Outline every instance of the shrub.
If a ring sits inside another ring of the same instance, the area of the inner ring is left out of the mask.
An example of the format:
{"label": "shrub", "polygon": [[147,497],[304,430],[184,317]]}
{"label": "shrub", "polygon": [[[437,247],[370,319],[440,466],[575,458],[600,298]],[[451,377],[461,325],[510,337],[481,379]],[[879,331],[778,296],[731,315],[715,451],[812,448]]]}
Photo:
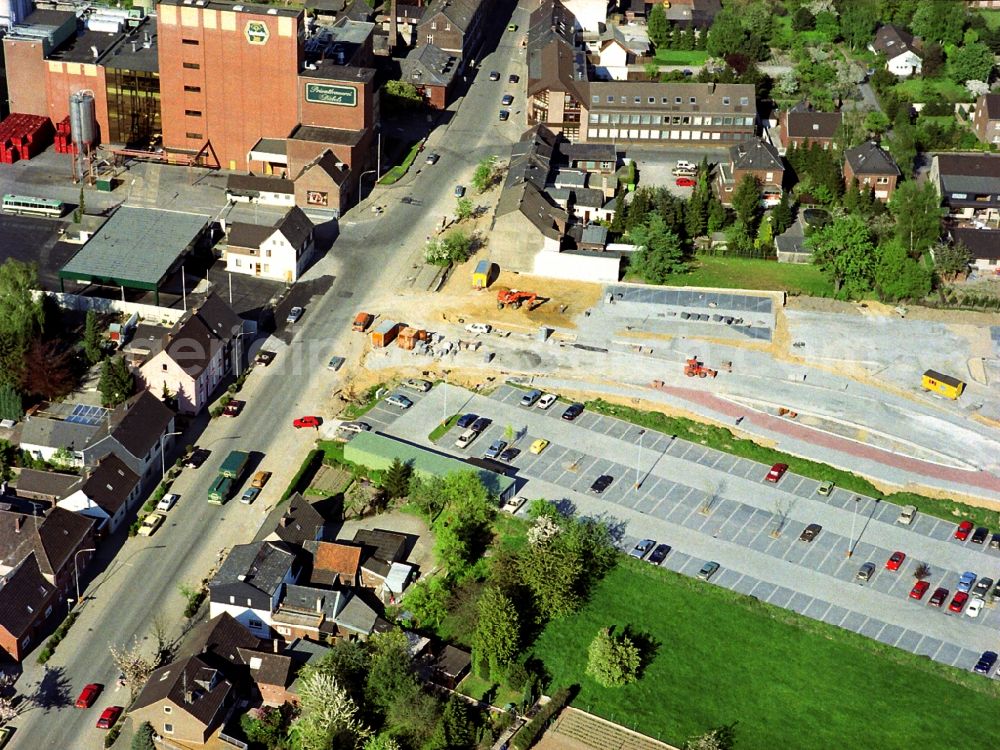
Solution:
{"label": "shrub", "polygon": [[570,702],[577,692],[576,685],[559,689],[547,704],[541,708],[534,718],[521,728],[511,741],[511,747],[515,750],[529,750],[545,730],[550,720]]}

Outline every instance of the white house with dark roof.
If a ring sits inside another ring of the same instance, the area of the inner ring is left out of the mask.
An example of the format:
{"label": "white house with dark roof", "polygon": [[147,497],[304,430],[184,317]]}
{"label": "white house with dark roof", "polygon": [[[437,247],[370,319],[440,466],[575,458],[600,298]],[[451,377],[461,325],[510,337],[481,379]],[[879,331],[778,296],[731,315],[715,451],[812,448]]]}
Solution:
{"label": "white house with dark roof", "polygon": [[971,222],[979,228],[1000,228],[1000,154],[941,153],[933,156],[929,176],[930,181],[935,185],[944,205],[953,217]]}
{"label": "white house with dark roof", "polygon": [[100,530],[104,533],[113,534],[121,524],[139,504],[142,498],[142,479],[133,471],[115,454],[110,454],[103,458],[84,481],[80,488],[57,503],[57,507],[96,519]]}
{"label": "white house with dark roof", "polygon": [[230,201],[282,207],[292,207],[295,203],[294,184],[291,180],[276,176],[231,174],[227,179],[226,196]]}
{"label": "white house with dark roof", "polygon": [[174,397],[179,412],[196,415],[206,407],[215,390],[233,368],[234,360],[242,356],[240,337],[243,331],[243,321],[220,299],[212,292],[206,299],[178,321],[166,334],[146,360],[138,364],[138,375],[150,393],[158,398]]}
{"label": "white house with dark roof", "polygon": [[922,58],[919,53],[919,49],[912,34],[902,28],[892,24],[887,24],[880,27],[877,31],[873,42],[869,45],[869,49],[874,52],[885,56],[887,69],[896,76],[907,77],[920,74],[922,70]]}
{"label": "white house with dark roof", "polygon": [[1000,230],[994,229],[981,229],[969,227],[956,227],[949,231],[950,237],[955,244],[961,243],[969,250],[970,260],[970,266],[983,274],[994,276],[1000,275]]}
{"label": "white house with dark roof", "polygon": [[300,208],[293,206],[275,226],[266,226],[237,222],[230,224],[228,247],[225,253],[227,271],[290,283],[296,282],[311,260],[315,248],[313,224]]}
{"label": "white house with dark roof", "polygon": [[234,546],[209,584],[210,614],[211,619],[223,613],[229,614],[258,637],[270,637],[273,624],[273,615],[283,597],[286,585],[296,583],[301,569],[294,547],[279,541],[262,541],[254,543]]}
{"label": "white house with dark roof", "polygon": [[162,466],[160,451],[169,449],[173,437],[169,434],[175,432],[175,414],[169,407],[150,393],[144,390],[117,407],[111,414],[108,434],[95,441],[93,446],[98,455],[112,453],[120,459],[143,480],[159,476]]}

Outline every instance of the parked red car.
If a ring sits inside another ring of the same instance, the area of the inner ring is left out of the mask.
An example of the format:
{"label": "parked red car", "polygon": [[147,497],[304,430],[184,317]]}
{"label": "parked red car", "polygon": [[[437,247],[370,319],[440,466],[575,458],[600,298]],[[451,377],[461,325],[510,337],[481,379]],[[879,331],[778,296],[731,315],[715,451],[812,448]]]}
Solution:
{"label": "parked red car", "polygon": [[969,596],[967,592],[957,592],[948,607],[949,611],[956,613],[960,613],[968,600]]}
{"label": "parked red car", "polygon": [[247,403],[241,400],[231,399],[224,408],[223,413],[226,416],[235,417],[239,415]]}
{"label": "parked red car", "polygon": [[322,422],[322,418],[315,416],[302,416],[304,417],[297,418],[293,420],[293,426],[296,428],[318,428]]}
{"label": "parked red car", "polygon": [[123,706],[108,706],[102,713],[96,724],[96,727],[102,729],[110,729],[116,722],[123,711]]}
{"label": "parked red car", "polygon": [[914,599],[921,600],[926,593],[929,587],[929,583],[926,581],[917,581],[911,590],[909,596]]}
{"label": "parked red car", "polygon": [[771,468],[765,478],[769,482],[776,483],[781,479],[788,469],[788,465],[783,463],[776,463]]}
{"label": "parked red car", "polygon": [[886,562],[886,569],[894,571],[898,571],[906,556],[902,551],[895,551]]}
{"label": "parked red car", "polygon": [[102,690],[103,686],[97,683],[91,683],[84,687],[76,701],[75,706],[78,708],[85,709],[91,707]]}
{"label": "parked red car", "polygon": [[973,529],[974,525],[971,521],[966,520],[961,522],[956,529],[954,533],[954,538],[961,541],[966,541]]}
{"label": "parked red car", "polygon": [[695,187],[697,183],[695,179],[688,177],[680,177],[675,180],[676,186],[681,187]]}

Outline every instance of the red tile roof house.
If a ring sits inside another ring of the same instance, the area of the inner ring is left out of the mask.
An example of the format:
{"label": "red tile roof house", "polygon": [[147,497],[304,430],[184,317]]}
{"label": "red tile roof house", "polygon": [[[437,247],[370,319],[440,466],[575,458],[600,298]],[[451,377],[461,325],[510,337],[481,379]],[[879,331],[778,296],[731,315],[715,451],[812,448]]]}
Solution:
{"label": "red tile roof house", "polygon": [[774,146],[759,139],[755,139],[734,145],[730,149],[730,163],[719,164],[718,192],[721,202],[726,205],[731,205],[733,192],[748,173],[755,176],[760,184],[762,199],[768,205],[775,205],[780,201],[785,167],[782,158]]}

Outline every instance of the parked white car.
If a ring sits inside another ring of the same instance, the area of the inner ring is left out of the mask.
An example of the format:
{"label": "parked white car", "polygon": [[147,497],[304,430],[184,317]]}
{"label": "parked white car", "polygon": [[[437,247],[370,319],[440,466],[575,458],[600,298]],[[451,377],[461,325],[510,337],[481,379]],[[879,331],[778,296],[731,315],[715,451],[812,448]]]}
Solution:
{"label": "parked white car", "polygon": [[156,510],[165,512],[170,510],[176,503],[179,499],[179,495],[174,493],[166,493],[158,503],[156,507]]}
{"label": "parked white car", "polygon": [[536,405],[539,408],[544,410],[549,408],[556,402],[558,397],[553,394],[546,393],[539,399]]}
{"label": "parked white car", "polygon": [[965,611],[965,615],[971,618],[977,618],[979,615],[984,605],[984,601],[982,598],[974,597],[970,599]]}
{"label": "parked white car", "polygon": [[478,334],[489,334],[492,330],[492,326],[484,323],[471,323],[466,326],[465,330],[468,332]]}

